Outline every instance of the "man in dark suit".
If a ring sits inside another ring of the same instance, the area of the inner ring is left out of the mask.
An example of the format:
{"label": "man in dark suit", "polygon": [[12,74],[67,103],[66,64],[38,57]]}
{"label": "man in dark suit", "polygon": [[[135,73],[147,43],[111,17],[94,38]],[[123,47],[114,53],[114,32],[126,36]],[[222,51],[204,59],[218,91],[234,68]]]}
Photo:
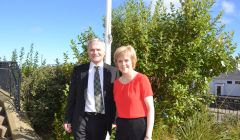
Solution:
{"label": "man in dark suit", "polygon": [[117,78],[119,73],[115,67],[109,65],[104,63],[103,61],[105,54],[105,43],[98,39],[94,39],[88,42],[88,49],[87,49],[90,62],[86,64],[79,65],[74,67],[71,79],[70,89],[66,109],[65,117],[64,128],[68,133],[73,132],[74,138],[76,140],[105,140],[106,135],[108,131],[111,135],[112,124],[115,118],[115,114],[116,110],[115,105],[113,98],[113,81]]}

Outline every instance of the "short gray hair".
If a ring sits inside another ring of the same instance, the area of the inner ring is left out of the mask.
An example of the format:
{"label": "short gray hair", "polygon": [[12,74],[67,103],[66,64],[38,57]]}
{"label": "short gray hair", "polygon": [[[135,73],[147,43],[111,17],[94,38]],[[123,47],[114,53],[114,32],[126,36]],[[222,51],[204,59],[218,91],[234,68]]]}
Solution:
{"label": "short gray hair", "polygon": [[88,41],[88,47],[95,43],[103,43],[105,47],[105,42],[98,38],[94,38]]}

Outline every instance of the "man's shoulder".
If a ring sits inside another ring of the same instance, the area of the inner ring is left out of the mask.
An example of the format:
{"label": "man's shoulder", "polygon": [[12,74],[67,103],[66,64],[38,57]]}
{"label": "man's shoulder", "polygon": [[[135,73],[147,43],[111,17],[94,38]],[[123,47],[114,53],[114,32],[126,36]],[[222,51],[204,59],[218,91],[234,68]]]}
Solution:
{"label": "man's shoulder", "polygon": [[83,64],[78,64],[74,66],[74,69],[82,69],[87,68],[88,70],[90,63],[85,63]]}
{"label": "man's shoulder", "polygon": [[104,63],[104,68],[112,70],[116,70],[117,72],[117,68],[111,65]]}

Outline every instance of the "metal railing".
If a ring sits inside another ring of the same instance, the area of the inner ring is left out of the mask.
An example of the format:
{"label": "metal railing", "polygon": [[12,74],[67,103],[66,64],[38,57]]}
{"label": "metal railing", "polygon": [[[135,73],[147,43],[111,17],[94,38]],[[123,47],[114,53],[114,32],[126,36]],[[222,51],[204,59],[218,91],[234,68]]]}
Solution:
{"label": "metal railing", "polygon": [[20,110],[20,91],[21,77],[21,73],[19,68],[17,64],[17,62],[8,61],[6,62],[1,62],[0,60],[0,88],[6,91],[10,94],[11,97],[14,97],[14,103],[17,110]]}
{"label": "metal railing", "polygon": [[226,96],[218,96],[213,104],[211,104],[209,110],[213,113],[216,118],[217,121],[220,122],[225,118],[228,117],[233,117],[238,120],[240,120],[240,97]]}
{"label": "metal railing", "polygon": [[221,109],[236,110],[240,110],[240,97],[236,96],[218,96],[213,104],[210,105],[210,107],[212,107]]}

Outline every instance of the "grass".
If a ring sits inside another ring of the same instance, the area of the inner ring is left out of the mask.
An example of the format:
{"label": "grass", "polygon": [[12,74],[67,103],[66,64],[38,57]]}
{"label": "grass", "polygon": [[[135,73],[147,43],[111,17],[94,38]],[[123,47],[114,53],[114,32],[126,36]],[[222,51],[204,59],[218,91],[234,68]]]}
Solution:
{"label": "grass", "polygon": [[160,119],[156,118],[156,122],[155,124],[153,136],[153,140],[240,140],[240,121],[238,116],[230,114],[226,115],[225,116],[221,123],[216,122],[216,118],[210,112],[206,111],[204,112],[196,112],[192,117],[187,119],[184,123],[178,126],[176,126],[171,129],[170,129],[165,125],[164,125]]}

